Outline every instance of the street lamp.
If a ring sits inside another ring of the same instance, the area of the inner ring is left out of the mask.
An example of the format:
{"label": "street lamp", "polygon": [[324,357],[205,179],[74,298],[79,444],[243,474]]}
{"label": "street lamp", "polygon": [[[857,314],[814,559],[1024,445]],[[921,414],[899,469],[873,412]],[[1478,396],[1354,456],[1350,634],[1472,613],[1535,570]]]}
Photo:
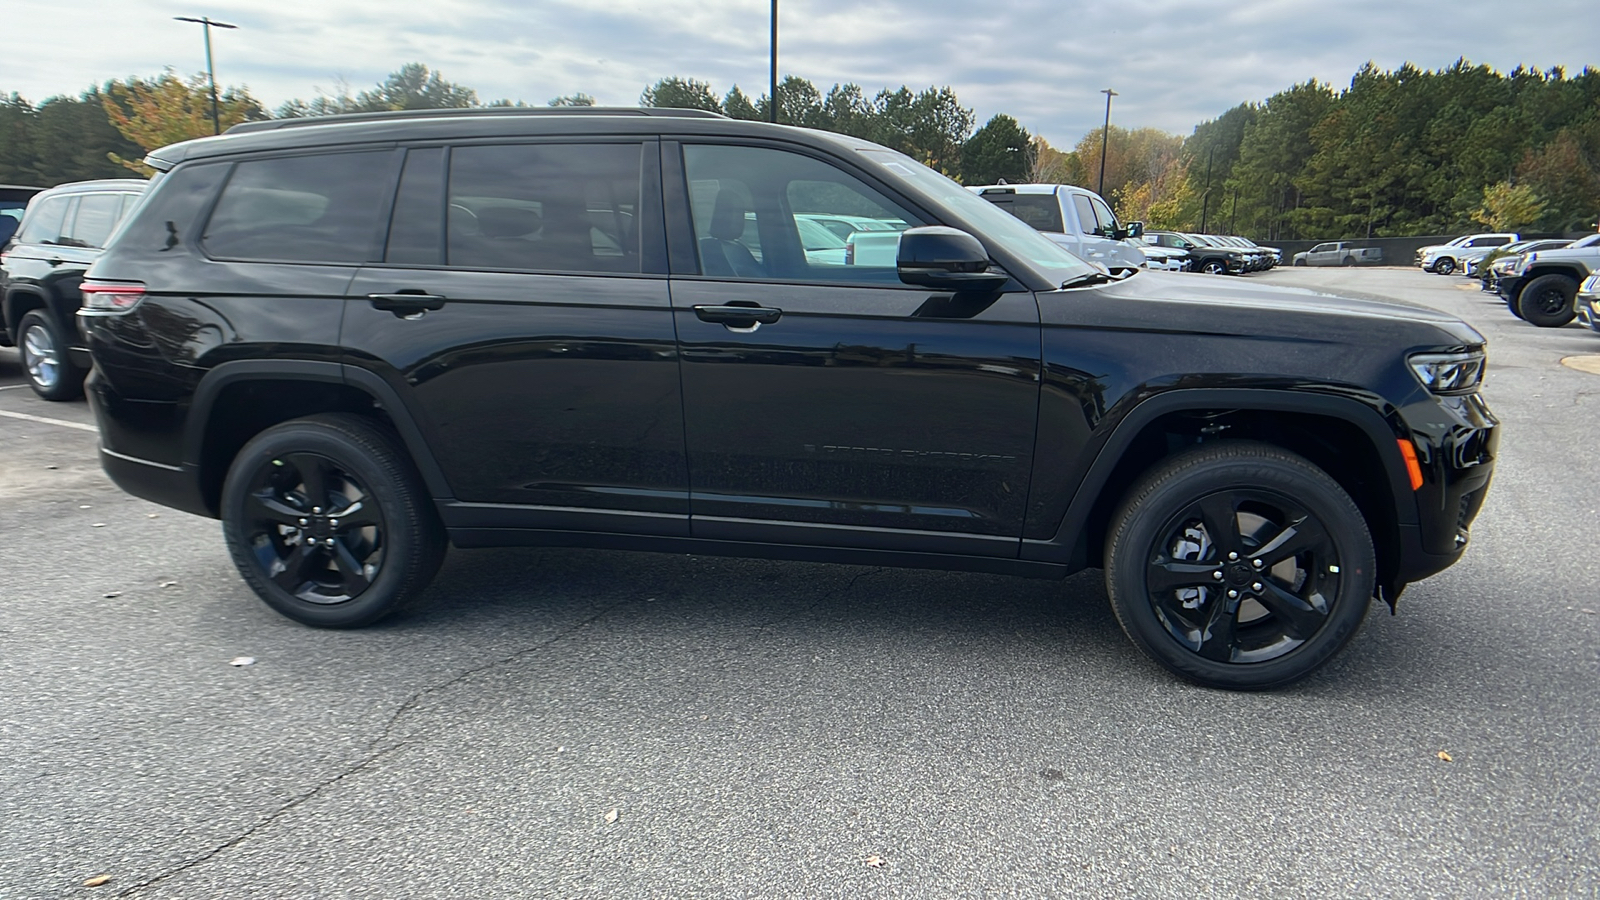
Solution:
{"label": "street lamp", "polygon": [[770,71],[769,116],[770,122],[775,124],[777,120],[778,101],[777,97],[778,79],[778,0],[771,0],[770,27],[771,31],[770,48]]}
{"label": "street lamp", "polygon": [[220,122],[216,81],[214,73],[210,35],[210,28],[215,27],[227,29],[237,29],[236,25],[211,20],[207,17],[194,18],[190,17],[174,17],[175,20],[199,24],[203,26],[205,42],[207,69],[210,87],[211,113],[214,129],[214,134],[220,134]]}
{"label": "street lamp", "polygon": [[1104,183],[1109,127],[1109,119],[1112,97],[1117,96],[1117,92],[1111,89],[1099,91],[1107,96],[1105,118],[1103,129],[1102,152],[1097,193],[1104,197]]}

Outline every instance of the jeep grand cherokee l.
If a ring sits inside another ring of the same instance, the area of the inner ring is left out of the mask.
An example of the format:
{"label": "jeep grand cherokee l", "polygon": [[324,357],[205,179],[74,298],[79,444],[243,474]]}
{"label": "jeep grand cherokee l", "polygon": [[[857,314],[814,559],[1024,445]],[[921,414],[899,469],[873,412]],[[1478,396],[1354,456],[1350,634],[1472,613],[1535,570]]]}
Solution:
{"label": "jeep grand cherokee l", "polygon": [[[101,428],[103,467],[126,491],[221,522],[241,576],[274,609],[307,625],[353,628],[422,596],[449,545],[563,545],[943,568],[1050,577],[1102,565],[1116,615],[1134,642],[1168,670],[1201,683],[1239,689],[1275,687],[1311,673],[1351,639],[1375,595],[1392,603],[1403,587],[1458,560],[1491,477],[1498,426],[1478,394],[1485,340],[1459,319],[1415,308],[1152,271],[1116,281],[960,185],[900,154],[851,137],[686,112],[518,110],[398,113],[255,123],[153,152],[147,161],[163,175],[86,281],[84,323],[96,362],[88,390]],[[907,224],[890,259],[807,255],[796,216],[855,215]]]}

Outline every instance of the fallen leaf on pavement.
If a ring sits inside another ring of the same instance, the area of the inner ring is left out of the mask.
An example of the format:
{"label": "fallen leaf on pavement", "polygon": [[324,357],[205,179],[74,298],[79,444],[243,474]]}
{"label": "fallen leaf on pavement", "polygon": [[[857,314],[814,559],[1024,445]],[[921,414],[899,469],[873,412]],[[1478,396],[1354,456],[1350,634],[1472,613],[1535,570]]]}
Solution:
{"label": "fallen leaf on pavement", "polygon": [[103,597],[108,599],[113,598],[119,597],[123,595],[123,591],[111,591],[103,594]]}
{"label": "fallen leaf on pavement", "polygon": [[105,523],[92,523],[91,527],[95,528],[99,528],[106,527]]}
{"label": "fallen leaf on pavement", "polygon": [[619,809],[614,808],[605,815],[605,821],[609,824],[614,824],[619,819]]}
{"label": "fallen leaf on pavement", "polygon": [[878,868],[884,867],[885,862],[881,856],[875,855],[871,855],[865,860],[865,864],[867,867]]}
{"label": "fallen leaf on pavement", "polygon": [[179,583],[174,580],[165,580],[158,583],[161,588],[167,588],[175,586]]}
{"label": "fallen leaf on pavement", "polygon": [[103,874],[89,878],[81,884],[85,887],[95,887],[102,886],[108,883],[112,880],[111,875]]}
{"label": "fallen leaf on pavement", "polygon": [[240,667],[252,665],[257,661],[254,657],[244,656],[233,658],[229,663],[231,666]]}
{"label": "fallen leaf on pavement", "polygon": [[1437,754],[1437,758],[1446,762],[1452,762],[1453,760],[1452,756],[1447,751],[1439,751]]}

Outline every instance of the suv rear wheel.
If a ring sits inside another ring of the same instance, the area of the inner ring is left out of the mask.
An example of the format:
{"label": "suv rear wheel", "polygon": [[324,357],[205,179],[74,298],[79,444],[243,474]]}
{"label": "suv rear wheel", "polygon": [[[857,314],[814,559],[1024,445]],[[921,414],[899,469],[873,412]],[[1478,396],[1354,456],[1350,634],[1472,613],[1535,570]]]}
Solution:
{"label": "suv rear wheel", "polygon": [[389,432],[356,415],[330,414],[289,421],[268,429],[249,441],[232,463],[225,482],[221,504],[225,538],[237,569],[256,593],[278,612],[303,624],[343,629],[369,624],[418,598],[437,570],[447,547],[443,529],[419,479]]}
{"label": "suv rear wheel", "polygon": [[35,309],[25,314],[18,323],[18,344],[21,361],[31,387],[38,396],[48,401],[63,401],[80,397],[86,373],[72,364],[67,353],[68,342],[55,323],[44,311]]}
{"label": "suv rear wheel", "polygon": [[1515,312],[1521,318],[1539,327],[1561,327],[1572,321],[1575,316],[1574,302],[1578,283],[1568,276],[1553,273],[1537,277],[1523,287],[1517,298]]}
{"label": "suv rear wheel", "polygon": [[1302,458],[1272,446],[1250,442],[1227,442],[1200,447],[1160,464],[1134,487],[1111,523],[1105,561],[1107,587],[1116,616],[1129,637],[1154,660],[1180,676],[1202,685],[1238,690],[1270,689],[1303,678],[1327,661],[1352,638],[1366,614],[1375,584],[1375,555],[1366,522],[1347,494],[1325,473]]}

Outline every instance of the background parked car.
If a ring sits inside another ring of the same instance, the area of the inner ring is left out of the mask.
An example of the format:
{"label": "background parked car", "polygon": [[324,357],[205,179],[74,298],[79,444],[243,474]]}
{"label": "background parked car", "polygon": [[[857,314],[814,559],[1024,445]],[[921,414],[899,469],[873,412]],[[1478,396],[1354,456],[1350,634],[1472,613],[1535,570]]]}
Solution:
{"label": "background parked car", "polygon": [[1247,269],[1247,254],[1241,248],[1224,246],[1202,235],[1164,231],[1146,233],[1158,246],[1182,249],[1189,253],[1191,270],[1208,274],[1243,274]]}
{"label": "background parked car", "polygon": [[45,188],[16,185],[0,185],[0,246],[4,245],[19,227],[24,211],[30,199]]}
{"label": "background parked car", "polygon": [[1480,260],[1471,260],[1466,263],[1464,274],[1480,279],[1480,289],[1495,293],[1498,275],[1508,271],[1514,266],[1517,256],[1523,253],[1567,247],[1571,242],[1564,239],[1538,239],[1518,241],[1496,248]]}
{"label": "background parked car", "polygon": [[1520,235],[1516,233],[1482,233],[1459,237],[1443,245],[1433,245],[1420,248],[1417,252],[1417,264],[1427,271],[1447,275],[1457,271],[1463,258],[1481,258],[1493,249],[1520,240]]}
{"label": "background parked car", "polygon": [[1126,227],[1118,220],[1108,204],[1098,194],[1076,186],[1059,184],[977,185],[969,188],[988,201],[1031,225],[1053,241],[1083,259],[1103,265],[1114,273],[1127,273],[1147,266],[1146,256],[1127,240],[1143,234],[1143,222],[1129,223]]}
{"label": "background parked car", "polygon": [[31,388],[46,400],[64,400],[78,397],[91,360],[75,324],[75,313],[82,303],[79,288],[84,272],[97,257],[116,228],[149,184],[144,180],[120,179],[71,183],[40,192],[30,202],[18,230],[0,254],[0,307],[4,323],[0,344],[18,347]]}
{"label": "background parked car", "polygon": [[1579,241],[1562,248],[1520,254],[1511,269],[1497,280],[1498,291],[1514,315],[1540,327],[1560,327],[1571,321],[1576,316],[1575,297],[1579,286],[1587,277],[1600,269],[1600,234],[1594,243]]}
{"label": "background parked car", "polygon": [[1363,264],[1381,264],[1383,257],[1382,248],[1362,248],[1351,242],[1327,242],[1313,246],[1310,250],[1294,254],[1293,266],[1353,266]]}
{"label": "background parked car", "polygon": [[1589,277],[1582,283],[1576,296],[1575,306],[1579,321],[1595,332],[1600,333],[1600,272]]}

